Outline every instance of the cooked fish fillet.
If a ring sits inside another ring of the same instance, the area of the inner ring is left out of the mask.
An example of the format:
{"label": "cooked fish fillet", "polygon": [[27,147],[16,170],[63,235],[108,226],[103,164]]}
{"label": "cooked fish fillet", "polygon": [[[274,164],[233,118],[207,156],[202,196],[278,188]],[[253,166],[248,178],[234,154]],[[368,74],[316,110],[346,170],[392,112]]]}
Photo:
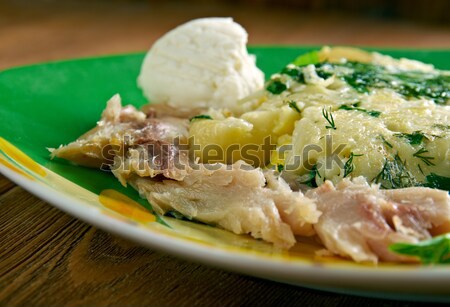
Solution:
{"label": "cooked fish fillet", "polygon": [[[190,218],[212,224],[216,224],[235,233],[247,233],[286,248],[292,246],[295,242],[294,235],[314,235],[312,224],[317,222],[320,212],[316,210],[314,202],[306,198],[299,192],[293,192],[283,179],[275,177],[272,171],[268,171],[264,174],[261,169],[255,169],[241,161],[231,166],[225,165],[190,164],[188,152],[180,150],[180,143],[186,143],[187,129],[187,119],[169,116],[170,111],[165,107],[145,107],[143,113],[130,106],[122,107],[120,97],[116,95],[108,103],[97,126],[77,140],[52,152],[52,156],[64,158],[85,166],[99,167],[103,163],[108,163],[114,175],[125,185],[129,182],[139,190],[150,202],[158,212],[162,214],[170,210],[175,210]],[[120,150],[108,151],[111,156],[105,156],[105,147],[117,144]],[[151,179],[160,175],[171,180]],[[171,112],[179,117],[185,113]]]}
{"label": "cooked fish fillet", "polygon": [[[250,234],[256,238],[261,238],[278,246],[285,248],[291,247],[295,242],[294,234],[312,235],[312,229],[311,224],[317,222],[320,213],[316,209],[315,204],[300,193],[291,191],[288,185],[282,180],[269,175],[267,187],[264,174],[261,169],[255,169],[241,161],[231,165],[218,164],[214,165],[200,165],[181,181],[167,180],[159,181],[135,176],[130,178],[129,182],[151,203],[156,211],[162,214],[174,209],[188,218],[219,226],[238,234]],[[215,166],[214,170],[208,169]]]}
{"label": "cooked fish fillet", "polygon": [[328,250],[335,254],[354,259],[359,262],[396,261],[416,261],[411,257],[398,255],[389,251],[388,247],[395,242],[417,242],[448,231],[450,227],[450,198],[446,191],[418,187],[394,190],[380,190],[377,185],[370,186],[362,176],[353,180],[345,179],[335,186],[329,181],[305,194],[291,190],[288,184],[273,171],[254,168],[240,160],[232,165],[220,164],[200,164],[190,159],[187,148],[181,147],[187,143],[189,121],[183,117],[189,115],[189,110],[170,111],[170,107],[154,105],[145,107],[140,111],[131,106],[122,107],[120,97],[116,94],[108,103],[97,126],[72,143],[52,151],[52,157],[60,157],[84,166],[97,167],[106,165],[125,186],[128,182],[141,193],[161,215],[173,209],[188,218],[219,226],[237,234],[248,234],[287,249],[296,243],[295,235],[306,236],[317,235]]}
{"label": "cooked fish fillet", "polygon": [[121,103],[120,95],[114,95],[107,103],[107,107],[103,112],[101,118],[96,127],[87,132],[81,136],[75,141],[65,146],[61,146],[57,149],[52,150],[51,158],[56,157],[66,159],[80,165],[99,168],[104,164],[110,164],[116,152],[112,150],[112,146],[121,146],[127,140],[122,137],[125,135],[131,135],[139,127],[141,127],[146,118],[145,114],[136,110],[133,106],[122,108]]}
{"label": "cooked fish fillet", "polygon": [[[174,144],[175,139],[182,143],[186,143],[187,135],[188,120],[167,115],[169,112],[168,107],[163,108],[163,112],[159,112],[156,106],[152,108],[146,108],[145,113],[129,105],[122,108],[120,96],[116,95],[109,100],[97,126],[83,135],[75,141],[65,146],[61,146],[57,149],[53,150],[51,156],[66,159],[80,165],[91,167],[111,167],[116,176],[124,182],[129,173],[134,172],[142,176],[154,176],[161,174],[169,178],[182,179],[183,172],[175,171],[174,164],[178,162],[188,164],[188,158],[187,153],[180,153],[178,149]],[[159,118],[154,117],[159,113],[165,113]],[[144,160],[153,162],[143,164]]]}
{"label": "cooked fish fillet", "polygon": [[409,242],[413,243],[430,238],[432,231],[450,222],[450,199],[446,191],[419,187],[391,190],[381,190],[375,185],[370,186],[361,176],[352,181],[346,179],[334,186],[330,181],[326,181],[322,186],[307,192],[306,196],[316,201],[318,208],[322,214],[314,228],[326,248],[334,253],[345,257],[349,257],[359,262],[396,261],[414,261],[415,259],[390,252],[388,248],[391,244],[398,242]]}
{"label": "cooked fish fillet", "polygon": [[175,108],[169,105],[160,103],[150,103],[142,106],[141,111],[145,113],[149,117],[159,118],[172,117],[186,119],[188,119],[200,114],[208,112],[208,108],[204,108],[196,107],[198,108],[190,107],[177,107]]}

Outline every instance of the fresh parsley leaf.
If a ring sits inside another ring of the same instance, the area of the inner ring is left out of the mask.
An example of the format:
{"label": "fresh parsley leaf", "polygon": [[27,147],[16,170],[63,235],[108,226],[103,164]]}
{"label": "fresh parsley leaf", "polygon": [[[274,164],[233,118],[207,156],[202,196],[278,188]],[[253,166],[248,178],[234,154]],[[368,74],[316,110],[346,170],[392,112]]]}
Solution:
{"label": "fresh parsley leaf", "polygon": [[411,256],[415,256],[419,258],[423,264],[450,264],[450,233],[449,233],[427,240],[416,243],[398,243],[394,244],[389,247],[390,250],[399,254]]}
{"label": "fresh parsley leaf", "polygon": [[211,116],[203,114],[199,114],[201,115],[197,115],[190,118],[190,122],[197,120],[207,119],[211,120],[212,118]]}

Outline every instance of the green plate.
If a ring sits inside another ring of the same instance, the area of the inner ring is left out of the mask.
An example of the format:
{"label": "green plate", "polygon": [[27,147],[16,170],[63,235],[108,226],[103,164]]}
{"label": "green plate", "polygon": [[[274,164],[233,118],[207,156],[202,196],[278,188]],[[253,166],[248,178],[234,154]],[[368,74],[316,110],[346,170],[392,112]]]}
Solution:
{"label": "green plate", "polygon": [[[132,188],[123,188],[110,173],[76,166],[61,160],[50,161],[48,149],[72,141],[95,125],[108,99],[116,93],[121,94],[123,103],[139,107],[147,102],[135,84],[144,53],[132,54],[73,60],[13,68],[0,72],[0,171],[20,185],[59,208],[83,220],[102,228],[139,242],[150,247],[235,271],[298,285],[341,292],[376,296],[433,300],[448,300],[450,292],[450,267],[426,267],[406,265],[360,265],[340,259],[315,256],[314,251],[320,248],[311,242],[301,242],[289,252],[274,249],[271,245],[245,236],[238,236],[216,228],[166,217],[162,218],[156,217],[151,213],[151,208]],[[259,66],[268,76],[277,71],[300,54],[318,48],[310,47],[252,47],[249,51],[257,56]],[[438,69],[450,69],[450,51],[414,50],[376,50],[397,57],[406,57],[434,64]]]}

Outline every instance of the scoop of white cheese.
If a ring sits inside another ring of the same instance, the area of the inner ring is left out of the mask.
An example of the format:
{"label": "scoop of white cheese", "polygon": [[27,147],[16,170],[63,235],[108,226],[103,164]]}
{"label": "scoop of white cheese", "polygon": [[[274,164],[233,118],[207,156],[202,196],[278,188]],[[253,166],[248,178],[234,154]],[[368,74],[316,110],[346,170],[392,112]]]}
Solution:
{"label": "scoop of white cheese", "polygon": [[243,27],[236,23],[230,18],[204,18],[194,20],[184,24],[167,33],[154,44],[145,57],[138,80],[138,84],[151,102],[158,103],[167,103],[173,106],[198,107],[222,107],[232,110],[236,109],[238,100],[263,87],[264,81],[264,75],[256,66],[254,56],[247,53],[246,45],[248,36]]}

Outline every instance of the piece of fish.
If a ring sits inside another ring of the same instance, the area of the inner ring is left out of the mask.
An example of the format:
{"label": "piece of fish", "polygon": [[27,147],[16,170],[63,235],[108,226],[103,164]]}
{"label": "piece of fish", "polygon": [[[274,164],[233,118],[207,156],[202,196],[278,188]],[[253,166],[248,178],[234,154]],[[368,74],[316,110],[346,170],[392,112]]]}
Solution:
{"label": "piece of fish", "polygon": [[299,193],[291,191],[288,185],[280,178],[269,175],[267,180],[262,170],[253,168],[241,160],[232,165],[217,164],[213,165],[198,165],[199,169],[194,169],[182,181],[168,180],[157,180],[135,176],[128,180],[151,204],[156,211],[161,214],[174,210],[188,218],[219,226],[237,234],[250,234],[254,237],[273,243],[277,246],[285,248],[291,247],[295,242],[294,234],[311,235],[313,230],[311,225],[317,221],[320,214],[314,203]]}
{"label": "piece of fish", "polygon": [[[142,126],[146,118],[145,114],[136,110],[133,106],[128,106],[122,109],[120,96],[115,94],[107,103],[107,107],[103,112],[97,126],[79,137],[76,141],[72,142],[65,146],[61,145],[58,149],[51,149],[51,158],[57,157],[65,159],[73,162],[79,165],[98,168],[105,164],[112,163],[114,155],[118,153],[123,146],[128,146],[127,139],[122,136],[131,134]],[[111,149],[116,147],[119,147],[117,151]]]}
{"label": "piece of fish", "polygon": [[161,118],[168,117],[172,117],[184,119],[189,119],[197,115],[208,112],[208,108],[194,107],[196,108],[190,107],[173,107],[169,105],[161,103],[158,104],[150,103],[142,106],[141,111],[145,113],[149,117]]}
{"label": "piece of fish", "polygon": [[314,228],[325,247],[335,254],[345,257],[349,257],[358,262],[369,262],[388,261],[401,262],[416,261],[415,258],[399,255],[390,251],[388,247],[393,243],[402,242],[415,243],[432,237],[432,234],[437,235],[436,230],[450,222],[450,199],[446,191],[419,187],[391,190],[380,190],[378,186],[368,184],[362,176],[351,180],[345,179],[335,186],[329,181],[317,188],[307,192],[306,196],[316,201],[317,207],[322,213],[318,223],[314,224]]}
{"label": "piece of fish", "polygon": [[[67,145],[51,150],[51,156],[65,159],[84,166],[107,169],[111,169],[123,184],[130,173],[135,173],[141,176],[148,176],[152,177],[162,174],[166,177],[181,180],[185,173],[180,169],[175,169],[176,164],[188,164],[188,151],[181,152],[175,143],[186,143],[188,135],[188,119],[169,116],[168,107],[164,107],[164,112],[159,112],[157,106],[152,109],[147,107],[145,113],[129,105],[122,108],[120,96],[115,94],[107,103],[107,107],[103,112],[101,118],[96,127],[84,134],[75,141]],[[158,113],[160,117],[156,117]]]}
{"label": "piece of fish", "polygon": [[412,257],[394,254],[387,248],[398,241],[415,243],[450,230],[450,199],[446,191],[418,187],[394,190],[380,190],[378,186],[369,184],[361,177],[351,180],[345,179],[335,186],[328,180],[318,188],[305,192],[293,191],[283,178],[276,176],[274,171],[254,168],[240,160],[232,165],[216,164],[199,164],[189,157],[188,138],[189,120],[185,117],[194,115],[200,110],[172,110],[167,106],[145,106],[141,112],[132,106],[122,107],[120,98],[117,94],[109,100],[97,126],[73,142],[52,151],[52,156],[66,159],[78,164],[91,167],[107,167],[125,186],[128,182],[144,196],[160,215],[174,210],[189,218],[218,226],[238,234],[248,234],[287,249],[297,242],[294,236],[311,236],[316,234],[330,252],[362,262],[393,261],[417,261]]}

